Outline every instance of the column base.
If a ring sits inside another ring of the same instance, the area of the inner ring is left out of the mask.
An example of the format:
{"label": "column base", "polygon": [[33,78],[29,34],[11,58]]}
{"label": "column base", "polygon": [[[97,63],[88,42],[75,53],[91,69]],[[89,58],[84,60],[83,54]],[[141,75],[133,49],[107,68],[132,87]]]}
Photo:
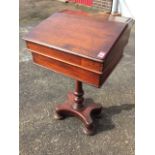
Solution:
{"label": "column base", "polygon": [[102,106],[98,104],[93,103],[88,105],[83,104],[83,107],[79,109],[77,109],[73,108],[74,102],[74,97],[75,97],[73,93],[68,93],[68,100],[64,103],[56,106],[54,118],[59,120],[65,118],[67,116],[74,116],[78,118],[84,123],[84,127],[83,132],[87,135],[93,135],[95,132],[95,128],[94,121],[92,117],[94,115],[99,116],[102,110]]}

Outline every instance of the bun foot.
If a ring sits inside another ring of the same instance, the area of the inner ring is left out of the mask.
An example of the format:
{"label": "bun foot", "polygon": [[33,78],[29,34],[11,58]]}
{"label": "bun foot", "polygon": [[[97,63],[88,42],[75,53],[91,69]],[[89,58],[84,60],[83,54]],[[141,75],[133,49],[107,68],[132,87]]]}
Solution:
{"label": "bun foot", "polygon": [[65,117],[61,115],[56,112],[54,114],[54,119],[57,120],[61,120],[65,118]]}
{"label": "bun foot", "polygon": [[90,127],[92,128],[83,127],[83,133],[86,135],[90,136],[95,134],[95,129],[94,125],[92,126]]}

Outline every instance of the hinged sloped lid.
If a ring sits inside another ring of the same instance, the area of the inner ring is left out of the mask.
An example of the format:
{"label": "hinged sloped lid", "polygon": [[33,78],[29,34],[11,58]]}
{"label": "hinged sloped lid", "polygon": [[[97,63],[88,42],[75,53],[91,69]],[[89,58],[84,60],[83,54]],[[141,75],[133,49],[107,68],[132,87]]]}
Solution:
{"label": "hinged sloped lid", "polygon": [[[29,33],[25,37],[24,39],[32,42],[53,48],[58,49],[63,52],[67,52],[84,57],[97,61],[103,61],[106,55],[111,49],[124,30],[127,24],[125,23],[119,22],[112,20],[108,20],[107,15],[104,15],[103,14],[103,18],[98,18],[94,16],[90,16],[85,14],[78,15],[78,14],[71,13],[67,13],[67,11],[65,12],[59,12],[54,14],[45,20],[43,21],[37,26]],[[105,19],[104,16],[106,17]]]}

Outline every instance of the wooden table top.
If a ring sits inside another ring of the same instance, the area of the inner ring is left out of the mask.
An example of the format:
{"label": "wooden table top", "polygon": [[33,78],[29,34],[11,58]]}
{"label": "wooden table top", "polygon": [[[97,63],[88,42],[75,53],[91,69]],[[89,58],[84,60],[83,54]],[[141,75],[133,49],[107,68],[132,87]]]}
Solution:
{"label": "wooden table top", "polygon": [[115,43],[119,38],[121,34],[126,29],[124,28],[128,25],[124,22],[119,22],[114,20],[110,20],[109,15],[92,16],[92,15],[83,14],[66,11],[62,12],[59,12],[52,15],[50,17],[43,21],[30,32],[24,39],[31,42],[46,46],[50,48],[58,49],[59,50],[63,52],[67,52],[94,60],[99,61],[103,61],[107,53],[111,50]]}

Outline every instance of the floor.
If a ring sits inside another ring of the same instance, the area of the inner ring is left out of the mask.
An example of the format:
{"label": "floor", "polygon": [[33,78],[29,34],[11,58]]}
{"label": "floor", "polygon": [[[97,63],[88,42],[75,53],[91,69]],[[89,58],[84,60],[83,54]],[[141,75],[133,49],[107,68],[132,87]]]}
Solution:
{"label": "floor", "polygon": [[96,10],[68,3],[64,3],[53,0],[20,0],[20,50],[19,54],[20,60],[20,155],[134,155],[134,123],[135,119],[134,106],[134,85],[135,80],[134,73],[134,65],[135,57],[134,48],[135,36],[134,27],[132,29],[129,42],[125,49],[123,58],[101,89],[98,89],[88,85],[84,84],[85,96],[87,98],[91,97],[96,102],[102,104],[104,108],[101,119],[97,121],[98,127],[96,135],[92,136],[87,136],[82,133],[82,123],[77,119],[72,117],[61,121],[56,121],[53,117],[55,105],[62,102],[66,99],[67,92],[74,89],[74,81],[66,77],[44,69],[37,66],[32,63],[32,59],[30,53],[26,50],[24,41],[21,39],[25,34],[41,21],[53,13],[63,9],[82,10],[90,12],[96,12]]}

